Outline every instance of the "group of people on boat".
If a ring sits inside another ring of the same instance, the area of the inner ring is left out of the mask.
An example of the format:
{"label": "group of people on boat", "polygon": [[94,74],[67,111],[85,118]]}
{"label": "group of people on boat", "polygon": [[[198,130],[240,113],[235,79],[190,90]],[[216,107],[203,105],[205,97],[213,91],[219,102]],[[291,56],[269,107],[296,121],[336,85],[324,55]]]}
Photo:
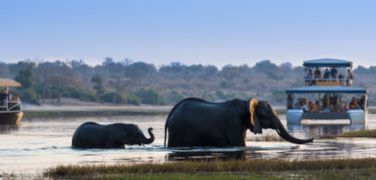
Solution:
{"label": "group of people on boat", "polygon": [[349,103],[343,102],[341,97],[340,99],[339,96],[335,94],[331,95],[332,94],[325,94],[323,98],[318,100],[311,101],[306,98],[299,98],[297,102],[293,104],[293,100],[292,95],[289,95],[288,100],[288,109],[301,109],[305,112],[345,112],[350,109],[364,109],[366,103],[365,102],[365,97],[364,95],[357,99],[354,95],[351,99]]}
{"label": "group of people on boat", "polygon": [[306,85],[317,85],[321,82],[326,83],[338,83],[338,85],[343,85],[351,87],[352,85],[353,76],[352,72],[350,68],[347,69],[347,75],[346,80],[344,75],[335,68],[337,67],[333,67],[332,66],[330,70],[327,66],[325,69],[323,73],[322,72],[319,68],[320,67],[316,67],[316,68],[313,72],[313,69],[309,68],[305,68],[305,79]]}
{"label": "group of people on boat", "polygon": [[18,110],[20,110],[20,98],[16,95],[11,94],[9,91],[10,90],[5,89],[0,92],[0,111]]}

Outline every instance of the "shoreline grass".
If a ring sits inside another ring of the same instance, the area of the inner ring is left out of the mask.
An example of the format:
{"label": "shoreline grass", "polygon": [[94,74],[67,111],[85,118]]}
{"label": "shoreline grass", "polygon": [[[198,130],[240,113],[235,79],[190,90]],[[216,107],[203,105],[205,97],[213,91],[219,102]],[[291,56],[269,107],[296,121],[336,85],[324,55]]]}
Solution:
{"label": "shoreline grass", "polygon": [[352,137],[357,138],[355,137],[371,138],[376,138],[376,129],[371,129],[373,130],[363,130],[353,131],[345,132],[341,134],[337,135],[337,137],[344,137],[348,138]]}
{"label": "shoreline grass", "polygon": [[[363,159],[341,159],[319,160],[292,161],[282,160],[249,160],[243,161],[239,160],[219,161],[221,160],[207,161],[190,161],[170,162],[162,164],[156,164],[150,163],[131,165],[81,165],[59,166],[47,170],[44,174],[45,177],[54,178],[70,178],[79,177],[113,179],[123,177],[133,177],[137,179],[161,179],[165,178],[182,179],[178,177],[184,177],[193,179],[209,177],[213,178],[218,177],[229,177],[230,179],[242,177],[247,178],[268,177],[281,178],[285,178],[292,175],[302,177],[314,175],[318,172],[327,176],[331,175],[335,178],[339,175],[349,174],[359,172],[364,175],[372,175],[376,176],[376,158],[365,158]],[[334,173],[336,172],[343,172],[341,173]],[[278,176],[282,174],[282,177]]]}

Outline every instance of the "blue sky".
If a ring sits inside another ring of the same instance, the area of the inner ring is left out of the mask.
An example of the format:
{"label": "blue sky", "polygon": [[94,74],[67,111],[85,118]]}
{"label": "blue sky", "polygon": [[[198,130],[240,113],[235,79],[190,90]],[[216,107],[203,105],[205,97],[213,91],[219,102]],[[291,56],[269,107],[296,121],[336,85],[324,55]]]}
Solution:
{"label": "blue sky", "polygon": [[71,58],[83,59],[90,64],[102,63],[104,57],[110,56],[118,60],[130,58],[136,61],[144,61],[156,64],[165,64],[178,61],[187,64],[213,64],[220,66],[227,64],[247,64],[251,65],[263,59],[269,59],[277,63],[289,61],[295,65],[301,65],[303,60],[325,57],[348,59],[354,61],[356,65],[376,65],[373,60],[376,56],[376,0],[363,0],[359,1],[349,0],[246,0],[182,0],[178,1],[168,0],[135,0],[131,1],[119,0],[1,0],[0,5],[0,61],[7,62],[12,62],[28,58],[43,60],[51,60]]}

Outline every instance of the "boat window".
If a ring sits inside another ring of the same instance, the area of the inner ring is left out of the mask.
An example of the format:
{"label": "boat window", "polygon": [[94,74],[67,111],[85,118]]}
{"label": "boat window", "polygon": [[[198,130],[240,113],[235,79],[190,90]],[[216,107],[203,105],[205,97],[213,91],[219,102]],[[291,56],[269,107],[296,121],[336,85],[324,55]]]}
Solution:
{"label": "boat window", "polygon": [[287,109],[301,109],[305,112],[345,112],[348,110],[356,109],[360,109],[364,110],[367,105],[366,94],[357,94],[335,93],[299,93],[297,94],[289,93],[287,97]]}

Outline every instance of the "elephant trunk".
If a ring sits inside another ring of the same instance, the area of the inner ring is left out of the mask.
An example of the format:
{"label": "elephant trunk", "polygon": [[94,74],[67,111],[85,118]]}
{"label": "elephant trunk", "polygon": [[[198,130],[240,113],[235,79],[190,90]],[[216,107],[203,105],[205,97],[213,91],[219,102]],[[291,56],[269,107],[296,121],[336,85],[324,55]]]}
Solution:
{"label": "elephant trunk", "polygon": [[153,142],[155,138],[154,134],[152,132],[153,128],[150,128],[149,127],[148,132],[150,136],[150,138],[148,138],[144,137],[143,140],[143,144],[149,144]]}
{"label": "elephant trunk", "polygon": [[285,140],[296,144],[303,144],[313,142],[313,138],[309,139],[300,139],[296,138],[289,134],[279,119],[277,117],[276,122],[277,125],[276,130],[280,137],[281,137]]}

